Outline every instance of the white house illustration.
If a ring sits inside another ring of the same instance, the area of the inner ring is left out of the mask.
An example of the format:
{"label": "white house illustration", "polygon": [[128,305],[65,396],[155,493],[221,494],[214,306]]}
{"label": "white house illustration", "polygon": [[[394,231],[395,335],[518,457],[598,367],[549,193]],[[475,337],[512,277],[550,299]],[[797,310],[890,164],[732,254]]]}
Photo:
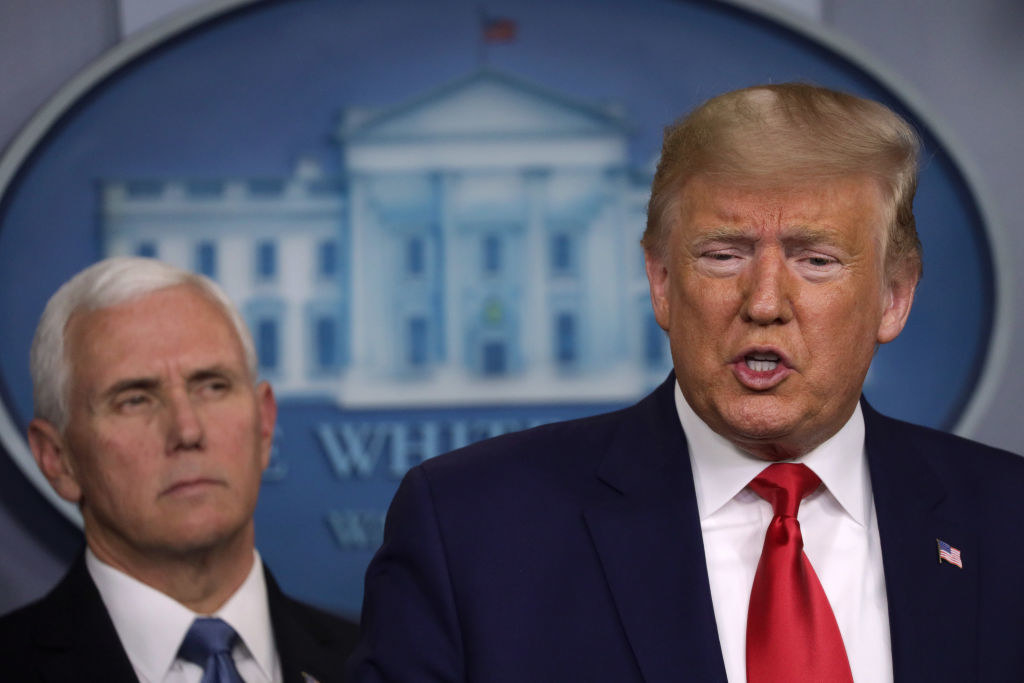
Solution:
{"label": "white house illustration", "polygon": [[105,255],[134,254],[156,257],[216,278],[239,305],[254,332],[261,370],[282,398],[326,398],[351,407],[629,400],[663,379],[669,365],[667,344],[651,313],[640,246],[650,175],[628,166],[626,121],[611,109],[571,99],[504,73],[483,69],[397,106],[377,111],[351,109],[343,114],[336,131],[341,154],[341,175],[326,178],[312,162],[300,162],[291,177],[280,179],[119,181],[103,183],[101,231]]}

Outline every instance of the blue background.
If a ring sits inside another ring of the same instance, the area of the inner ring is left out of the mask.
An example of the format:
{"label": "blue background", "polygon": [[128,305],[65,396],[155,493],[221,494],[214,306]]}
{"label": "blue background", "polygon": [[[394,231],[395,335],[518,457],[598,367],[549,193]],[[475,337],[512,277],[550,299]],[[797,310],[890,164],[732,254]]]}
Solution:
{"label": "blue background", "polygon": [[[337,169],[338,150],[329,138],[343,106],[392,106],[487,64],[578,99],[619,101],[635,127],[629,154],[636,165],[648,165],[657,154],[662,127],[700,101],[725,90],[765,81],[807,80],[879,98],[914,119],[899,100],[858,67],[801,36],[748,13],[713,2],[510,2],[488,4],[488,12],[518,21],[517,41],[480,50],[478,5],[467,2],[358,2],[294,0],[262,3],[184,33],[114,73],[67,113],[30,157],[0,202],[0,314],[5,322],[0,341],[0,390],[5,404],[23,427],[32,410],[26,359],[32,331],[47,297],[70,275],[99,256],[97,182],[103,179],[288,175],[298,155],[317,155],[329,171]],[[994,300],[990,256],[976,206],[948,155],[919,123],[927,148],[916,211],[925,251],[926,273],[908,327],[899,340],[880,349],[865,393],[876,406],[891,415],[934,426],[952,427],[973,388],[987,347]],[[325,461],[309,435],[313,421],[344,419],[333,405],[285,407],[282,411],[280,449],[289,471],[283,480],[267,482],[259,511],[260,547],[290,591],[351,614],[358,608],[360,575],[369,553],[342,551],[332,544],[323,511],[332,506],[384,509],[396,482],[383,475],[367,481],[340,482],[324,474]],[[605,406],[552,407],[527,411],[558,417],[592,411]],[[474,408],[481,414],[517,414],[513,408]]]}

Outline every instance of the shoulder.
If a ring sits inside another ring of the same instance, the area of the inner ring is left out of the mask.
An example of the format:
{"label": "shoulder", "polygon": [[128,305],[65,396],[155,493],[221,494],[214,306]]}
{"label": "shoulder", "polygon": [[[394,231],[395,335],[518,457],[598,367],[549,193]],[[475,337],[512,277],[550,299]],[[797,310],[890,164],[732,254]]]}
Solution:
{"label": "shoulder", "polygon": [[620,410],[592,416],[544,424],[536,427],[483,440],[427,460],[417,468],[431,481],[480,477],[514,476],[516,472],[529,473],[532,477],[545,472],[553,475],[577,471],[581,468],[591,469],[596,466],[610,445],[626,438],[626,433],[639,424],[645,411],[646,399],[640,403]]}
{"label": "shoulder", "polygon": [[36,634],[40,632],[48,620],[54,617],[52,610],[48,609],[44,598],[0,617],[0,662],[3,662],[3,673],[0,677],[4,680],[32,681],[37,679],[36,667],[38,660],[35,650]]}
{"label": "shoulder", "polygon": [[325,641],[329,640],[343,644],[347,642],[353,645],[358,638],[359,629],[356,623],[317,607],[285,596],[286,610],[291,622],[302,626],[307,632],[316,634]]}
{"label": "shoulder", "polygon": [[55,616],[61,615],[89,600],[102,604],[85,567],[83,558],[80,557],[69,569],[63,578],[44,596],[5,615],[0,618],[0,644],[7,644],[13,638],[28,638],[34,633],[36,625],[49,623]]}
{"label": "shoulder", "polygon": [[[359,635],[358,625],[348,620],[324,610],[290,597],[283,592],[269,571],[265,571],[267,590],[274,632],[280,648],[286,651],[298,648],[304,649],[306,645],[331,651],[343,661],[355,646]],[[283,652],[284,657],[289,652]]]}
{"label": "shoulder", "polygon": [[53,610],[49,603],[49,595],[19,608],[0,617],[0,651],[11,649],[16,642],[23,642],[31,637],[38,624],[45,623],[48,615],[52,614]]}
{"label": "shoulder", "polygon": [[[0,618],[0,661],[4,661],[4,680],[37,680],[42,667],[50,667],[55,680],[74,680],[74,670],[82,661],[76,648],[80,645],[89,645],[106,663],[98,668],[117,674],[130,672],[128,665],[104,606],[80,556],[62,580],[45,596]],[[51,660],[58,655],[62,656],[61,663],[55,665]],[[107,680],[124,680],[123,676],[112,675]],[[97,660],[87,658],[84,664],[95,665]],[[111,656],[113,649],[121,654]]]}
{"label": "shoulder", "polygon": [[872,443],[885,442],[887,448],[894,452],[913,453],[926,462],[937,474],[954,488],[977,492],[988,497],[1022,499],[1020,492],[1024,486],[1024,458],[1016,454],[953,434],[884,416],[868,408],[865,412],[869,449]]}
{"label": "shoulder", "polygon": [[304,680],[339,681],[344,680],[344,664],[358,642],[358,627],[351,622],[285,595],[270,572],[264,567],[270,612],[275,641],[285,681]]}
{"label": "shoulder", "polygon": [[487,439],[424,461],[406,474],[391,505],[391,517],[408,516],[419,519],[428,509],[431,515],[455,514],[467,521],[479,513],[481,525],[496,515],[504,525],[513,521],[527,525],[563,512],[578,515],[578,509],[606,491],[602,476],[608,470],[626,469],[646,472],[661,465],[667,454],[685,454],[685,440],[673,400],[674,377],[670,377],[661,386],[632,406],[598,415],[545,424],[533,428]]}

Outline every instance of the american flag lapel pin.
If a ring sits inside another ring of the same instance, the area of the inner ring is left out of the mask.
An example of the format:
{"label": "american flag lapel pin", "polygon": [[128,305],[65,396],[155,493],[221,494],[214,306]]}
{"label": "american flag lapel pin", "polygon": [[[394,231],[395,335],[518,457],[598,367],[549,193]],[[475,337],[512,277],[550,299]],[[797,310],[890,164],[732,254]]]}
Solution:
{"label": "american flag lapel pin", "polygon": [[938,552],[938,561],[940,565],[944,561],[961,569],[963,568],[961,551],[942,540],[936,539]]}

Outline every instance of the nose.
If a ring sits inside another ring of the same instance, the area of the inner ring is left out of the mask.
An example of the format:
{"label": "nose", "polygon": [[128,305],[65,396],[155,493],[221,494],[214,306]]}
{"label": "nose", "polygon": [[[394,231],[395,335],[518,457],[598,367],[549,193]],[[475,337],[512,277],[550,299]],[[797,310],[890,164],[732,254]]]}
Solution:
{"label": "nose", "polygon": [[204,429],[201,417],[187,392],[182,391],[173,393],[169,401],[170,425],[168,436],[169,440],[169,451],[174,452],[201,448],[204,444]]}
{"label": "nose", "polygon": [[784,255],[778,248],[769,247],[755,256],[754,261],[743,276],[744,298],[741,314],[743,321],[761,325],[784,324],[793,318],[790,284],[790,276]]}

